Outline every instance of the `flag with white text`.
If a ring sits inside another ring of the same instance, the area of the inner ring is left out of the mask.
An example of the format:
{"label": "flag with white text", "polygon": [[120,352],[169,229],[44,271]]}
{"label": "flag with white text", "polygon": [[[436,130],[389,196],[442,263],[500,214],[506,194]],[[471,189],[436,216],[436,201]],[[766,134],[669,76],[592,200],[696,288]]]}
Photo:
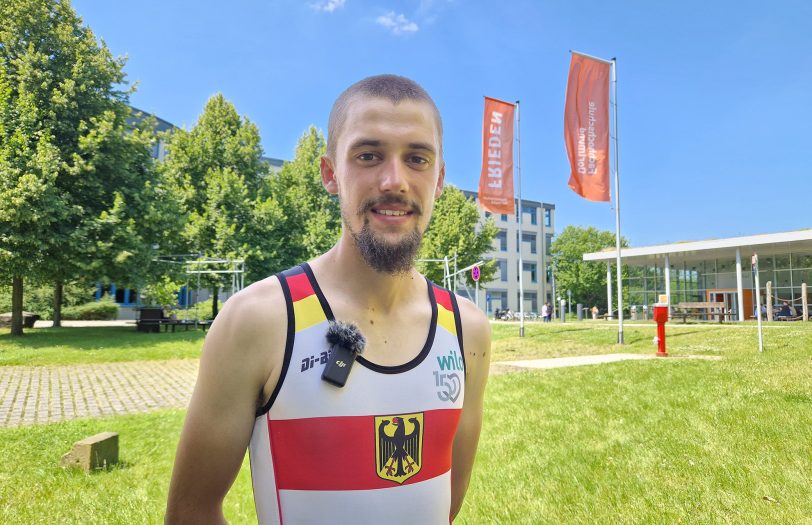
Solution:
{"label": "flag with white text", "polygon": [[514,200],[513,177],[513,141],[515,105],[485,96],[485,105],[483,125],[483,158],[479,189],[479,203],[484,210],[500,214],[515,213]]}
{"label": "flag with white text", "polygon": [[568,185],[577,193],[588,200],[610,202],[609,133],[609,84],[611,63],[590,58],[576,53],[572,53],[566,96],[564,123],[566,148],[571,167],[571,172]]}

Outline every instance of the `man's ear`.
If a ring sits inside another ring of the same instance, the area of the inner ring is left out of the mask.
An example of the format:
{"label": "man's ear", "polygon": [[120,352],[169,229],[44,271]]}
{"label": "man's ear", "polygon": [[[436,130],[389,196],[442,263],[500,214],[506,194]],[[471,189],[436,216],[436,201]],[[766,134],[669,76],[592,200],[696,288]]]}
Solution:
{"label": "man's ear", "polygon": [[440,169],[438,180],[435,190],[434,198],[438,200],[443,191],[444,186],[445,168],[445,162],[443,162]]}
{"label": "man's ear", "polygon": [[323,185],[328,193],[335,195],[338,194],[338,184],[335,175],[335,168],[332,160],[327,156],[325,155],[320,158],[320,171]]}

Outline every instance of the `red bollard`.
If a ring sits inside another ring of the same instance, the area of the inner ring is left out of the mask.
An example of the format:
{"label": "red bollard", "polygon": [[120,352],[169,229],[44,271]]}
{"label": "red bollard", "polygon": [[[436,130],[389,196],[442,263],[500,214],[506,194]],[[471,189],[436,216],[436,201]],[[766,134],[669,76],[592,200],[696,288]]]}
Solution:
{"label": "red bollard", "polygon": [[668,321],[668,306],[659,303],[654,305],[653,311],[654,309],[653,317],[657,324],[657,338],[658,350],[655,356],[664,357],[668,356],[666,349],[665,323]]}

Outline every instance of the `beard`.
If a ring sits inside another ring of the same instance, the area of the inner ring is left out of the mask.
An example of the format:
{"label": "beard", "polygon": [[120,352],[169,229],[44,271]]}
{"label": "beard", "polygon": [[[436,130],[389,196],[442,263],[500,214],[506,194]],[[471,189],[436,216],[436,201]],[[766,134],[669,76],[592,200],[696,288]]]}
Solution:
{"label": "beard", "polygon": [[[397,242],[392,243],[376,235],[370,228],[369,218],[365,218],[361,230],[357,232],[352,229],[346,215],[342,212],[343,219],[345,226],[350,233],[363,259],[370,267],[379,272],[395,275],[409,272],[413,267],[422,239],[423,232],[417,226],[403,238]],[[357,211],[358,215],[362,216],[376,206],[383,204],[399,204],[409,206],[412,213],[418,217],[422,215],[422,210],[416,203],[408,201],[401,197],[395,196],[386,196],[379,199],[371,199],[364,202]]]}

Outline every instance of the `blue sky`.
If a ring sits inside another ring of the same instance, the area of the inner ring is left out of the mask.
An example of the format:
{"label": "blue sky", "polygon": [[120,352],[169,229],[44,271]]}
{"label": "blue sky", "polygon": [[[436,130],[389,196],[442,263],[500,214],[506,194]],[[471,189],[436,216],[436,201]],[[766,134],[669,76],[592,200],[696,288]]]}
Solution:
{"label": "blue sky", "polygon": [[209,96],[220,91],[260,128],[265,155],[290,160],[298,137],[312,124],[324,130],[332,101],[349,84],[371,74],[394,73],[412,77],[433,95],[444,118],[447,182],[475,191],[480,171],[483,95],[521,102],[521,153],[523,197],[556,204],[558,232],[570,223],[614,230],[614,212],[609,204],[585,201],[568,189],[568,166],[563,138],[563,110],[570,49],[618,60],[621,211],[622,232],[633,246],[799,229],[812,226],[809,203],[812,192],[812,30],[812,1],[694,1],[666,2],[423,0],[238,0],[226,3],[207,0],[112,2],[108,0],[74,0],[74,8],[116,55],[128,55],[127,78],[139,83],[130,103],[180,126],[192,127]]}

